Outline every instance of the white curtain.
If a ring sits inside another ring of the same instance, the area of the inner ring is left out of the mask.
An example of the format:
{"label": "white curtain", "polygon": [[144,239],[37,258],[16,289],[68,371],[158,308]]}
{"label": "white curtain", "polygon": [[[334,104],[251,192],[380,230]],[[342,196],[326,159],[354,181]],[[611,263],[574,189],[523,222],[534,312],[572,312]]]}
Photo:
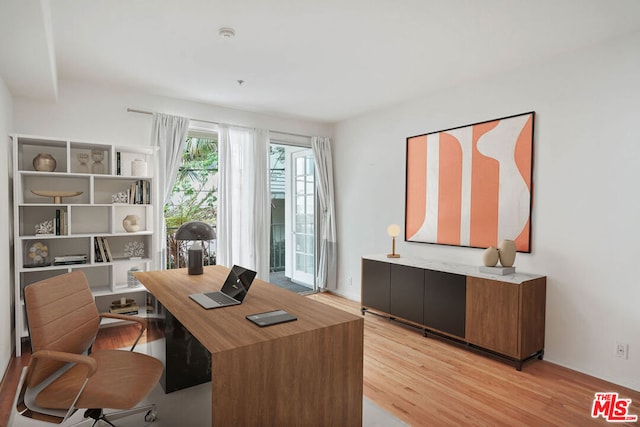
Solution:
{"label": "white curtain", "polygon": [[257,277],[263,280],[268,280],[269,276],[270,200],[269,177],[269,133],[265,130],[240,128],[222,124],[220,128],[219,139],[219,174],[217,236],[217,263],[230,267],[234,264],[253,269],[257,272]]}
{"label": "white curtain", "polygon": [[333,172],[330,137],[312,137],[312,147],[317,180],[316,184],[320,208],[319,229],[319,236],[320,256],[318,262],[318,268],[316,277],[317,285],[320,289],[337,289],[337,249],[335,215]]}
{"label": "white curtain", "polygon": [[153,113],[151,140],[152,145],[159,147],[159,159],[155,162],[154,175],[159,191],[160,202],[154,215],[160,241],[159,248],[160,268],[164,269],[166,265],[166,230],[164,220],[164,206],[170,197],[181,161],[189,126],[189,118],[175,116],[159,113]]}

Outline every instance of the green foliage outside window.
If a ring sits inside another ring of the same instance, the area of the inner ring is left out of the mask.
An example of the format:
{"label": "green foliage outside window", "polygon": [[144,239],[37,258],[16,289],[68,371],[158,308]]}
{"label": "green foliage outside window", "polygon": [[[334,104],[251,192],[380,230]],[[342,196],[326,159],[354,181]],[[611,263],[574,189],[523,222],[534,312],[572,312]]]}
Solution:
{"label": "green foliage outside window", "polygon": [[195,220],[202,221],[215,226],[216,219],[217,184],[214,178],[218,171],[218,139],[208,139],[188,136],[183,154],[182,164],[179,169],[174,187],[171,201],[165,205],[164,212],[167,229],[177,228],[185,222]]}

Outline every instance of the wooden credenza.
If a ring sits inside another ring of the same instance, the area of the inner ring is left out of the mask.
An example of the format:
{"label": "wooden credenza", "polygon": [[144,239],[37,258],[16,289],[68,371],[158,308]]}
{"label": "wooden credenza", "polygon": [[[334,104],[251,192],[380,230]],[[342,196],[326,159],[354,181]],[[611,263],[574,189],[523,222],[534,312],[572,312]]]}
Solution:
{"label": "wooden credenza", "polygon": [[457,340],[478,349],[487,351],[515,362],[516,368],[520,370],[524,361],[536,357],[542,359],[544,351],[546,288],[546,276],[521,273],[502,276],[480,273],[478,267],[416,259],[399,258],[393,259],[382,256],[367,256],[362,258],[362,280],[361,293],[362,313],[369,311],[422,328],[426,337],[429,332]]}

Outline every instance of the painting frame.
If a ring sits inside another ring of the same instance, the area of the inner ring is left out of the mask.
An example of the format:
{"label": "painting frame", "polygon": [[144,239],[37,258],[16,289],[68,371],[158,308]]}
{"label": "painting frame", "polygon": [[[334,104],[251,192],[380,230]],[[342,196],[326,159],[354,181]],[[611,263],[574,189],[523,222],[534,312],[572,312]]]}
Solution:
{"label": "painting frame", "polygon": [[515,240],[517,252],[531,253],[533,199],[534,139],[535,111],[522,113],[408,137],[406,138],[405,191],[405,241],[477,248],[497,247],[500,240]]}

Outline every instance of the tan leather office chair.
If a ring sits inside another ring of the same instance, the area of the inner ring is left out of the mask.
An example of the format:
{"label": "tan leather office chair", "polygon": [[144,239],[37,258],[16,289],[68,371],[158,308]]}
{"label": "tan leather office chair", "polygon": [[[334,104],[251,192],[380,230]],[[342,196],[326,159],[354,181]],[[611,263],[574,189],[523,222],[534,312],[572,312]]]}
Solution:
{"label": "tan leather office chair", "polygon": [[[159,381],[163,368],[162,362],[152,357],[132,351],[146,328],[146,319],[107,313],[99,315],[85,275],[80,270],[37,282],[25,287],[24,294],[32,348],[32,355],[17,402],[18,412],[25,416],[49,422],[62,423],[80,408],[86,409],[83,422],[102,420],[113,426],[110,421],[135,413],[146,412],[145,421],[155,421],[156,413],[153,405],[131,409],[146,397]],[[116,350],[107,350],[90,353],[102,317],[106,317],[136,321],[141,325],[141,332],[130,351]],[[108,414],[106,419],[101,408],[106,408],[125,411]]]}

